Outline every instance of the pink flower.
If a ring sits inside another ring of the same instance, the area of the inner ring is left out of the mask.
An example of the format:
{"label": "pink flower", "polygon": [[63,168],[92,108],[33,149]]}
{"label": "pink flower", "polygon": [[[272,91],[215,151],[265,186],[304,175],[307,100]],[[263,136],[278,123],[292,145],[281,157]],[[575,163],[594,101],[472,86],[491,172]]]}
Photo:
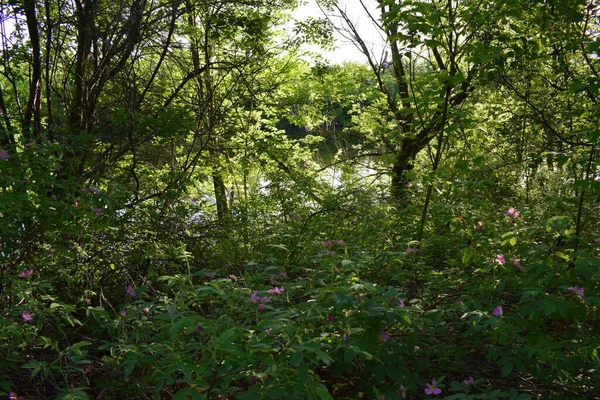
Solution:
{"label": "pink flower", "polygon": [[498,306],[494,308],[493,313],[494,316],[499,317],[503,315],[503,310],[501,305],[498,305]]}
{"label": "pink flower", "polygon": [[425,393],[428,395],[438,395],[442,393],[442,391],[441,389],[437,387],[437,382],[435,378],[434,377],[431,384],[427,383],[426,386]]}
{"label": "pink flower", "polygon": [[102,214],[102,208],[98,207],[93,207],[93,209],[95,213],[97,216],[101,216]]}
{"label": "pink flower", "polygon": [[266,296],[262,298],[258,296],[258,291],[254,291],[250,297],[251,302],[256,303],[258,303],[258,309],[262,311],[266,309],[265,305],[262,303],[266,303],[271,301],[271,297]]}
{"label": "pink flower", "polygon": [[302,168],[308,168],[308,164],[309,163],[305,162],[302,164]]}
{"label": "pink flower", "polygon": [[388,332],[384,331],[381,331],[378,336],[380,341],[385,343],[391,339],[391,337]]}
{"label": "pink flower", "polygon": [[457,300],[456,304],[457,303],[459,305],[464,305],[464,302],[461,300]]}
{"label": "pink flower", "polygon": [[0,150],[0,160],[4,160],[9,158],[9,154],[7,150]]}
{"label": "pink flower", "polygon": [[323,248],[324,247],[327,247],[333,244],[334,242],[333,240],[329,240],[322,243]]}
{"label": "pink flower", "polygon": [[464,380],[463,383],[467,385],[474,384],[475,382],[473,377],[469,377],[469,378]]}
{"label": "pink flower", "polygon": [[276,294],[280,294],[286,291],[284,287],[275,287],[272,289],[268,290],[269,293]]}
{"label": "pink flower", "polygon": [[520,212],[515,210],[515,208],[514,207],[510,207],[505,213],[505,215],[514,219],[516,219],[520,214]]}
{"label": "pink flower", "polygon": [[136,296],[136,291],[134,287],[130,285],[128,285],[126,289],[126,293],[131,296],[134,297]]}
{"label": "pink flower", "polygon": [[482,221],[478,221],[474,226],[474,229],[477,231],[482,231],[486,229],[486,227],[483,223]]}
{"label": "pink flower", "polygon": [[520,262],[520,260],[518,259],[514,259],[513,261],[513,265],[518,269],[521,271],[524,271],[524,268]]}
{"label": "pink flower", "polygon": [[401,307],[405,307],[405,304],[403,299],[399,297],[392,297],[391,299],[392,303],[398,303]]}
{"label": "pink flower", "polygon": [[258,295],[258,291],[256,291],[252,293],[250,297],[250,300],[255,303],[260,303],[261,299]]}
{"label": "pink flower", "polygon": [[96,195],[100,193],[100,190],[98,188],[91,186],[90,185],[89,190],[92,191],[95,195],[96,193]]}
{"label": "pink flower", "polygon": [[410,254],[414,252],[417,252],[418,250],[419,249],[410,247],[405,250],[406,255],[407,254]]}
{"label": "pink flower", "polygon": [[344,246],[345,244],[346,243],[342,240],[337,240],[337,244],[341,246]]}
{"label": "pink flower", "polygon": [[22,311],[21,314],[22,318],[24,322],[32,322],[35,315],[33,312],[29,311]]}
{"label": "pink flower", "polygon": [[148,314],[150,312],[150,308],[149,307],[145,307],[143,310],[144,313]]}
{"label": "pink flower", "polygon": [[505,261],[505,258],[503,254],[499,254],[495,257],[497,258],[493,261],[499,263],[500,265],[504,265]]}
{"label": "pink flower", "polygon": [[198,325],[196,329],[197,332],[199,333],[203,332],[205,328],[201,325]]}
{"label": "pink flower", "polygon": [[576,294],[580,296],[584,296],[585,294],[585,289],[580,286],[569,287],[568,290],[571,294],[572,293]]}
{"label": "pink flower", "polygon": [[600,243],[600,237],[596,238],[595,239],[594,241],[597,243]]}
{"label": "pink flower", "polygon": [[34,270],[33,269],[29,269],[18,275],[18,277],[22,278],[26,278],[33,274]]}
{"label": "pink flower", "polygon": [[328,315],[326,318],[327,322],[331,322],[330,323],[334,321],[335,319],[335,317],[331,315]]}
{"label": "pink flower", "polygon": [[127,316],[128,313],[127,310],[124,309],[120,311],[120,315],[124,317]]}

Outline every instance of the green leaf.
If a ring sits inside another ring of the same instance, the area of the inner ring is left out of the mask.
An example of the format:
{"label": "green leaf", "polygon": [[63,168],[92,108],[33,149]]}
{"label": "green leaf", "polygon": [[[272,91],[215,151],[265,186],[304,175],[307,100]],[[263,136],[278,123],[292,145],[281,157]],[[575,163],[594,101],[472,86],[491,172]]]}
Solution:
{"label": "green leaf", "polygon": [[320,359],[328,366],[330,366],[334,361],[328,354],[320,350],[316,352]]}
{"label": "green leaf", "polygon": [[387,375],[392,381],[397,382],[401,382],[402,380],[402,374],[400,368],[399,368],[395,366],[389,366],[386,370]]}
{"label": "green leaf", "polygon": [[512,372],[513,368],[513,363],[511,362],[507,362],[502,368],[501,373],[502,377],[507,377]]}
{"label": "green leaf", "polygon": [[305,362],[301,362],[299,366],[298,375],[298,386],[304,386],[308,380],[309,376],[308,371],[308,367],[306,363]]}

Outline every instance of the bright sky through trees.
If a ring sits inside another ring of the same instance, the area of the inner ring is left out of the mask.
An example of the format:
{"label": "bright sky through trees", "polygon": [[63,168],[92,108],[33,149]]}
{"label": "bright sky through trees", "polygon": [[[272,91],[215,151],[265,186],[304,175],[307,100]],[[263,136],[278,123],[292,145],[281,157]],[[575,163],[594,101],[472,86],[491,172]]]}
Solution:
{"label": "bright sky through trees", "polygon": [[[368,18],[363,8],[358,0],[347,0],[345,3],[345,8],[352,21],[356,23],[362,33],[366,42],[376,50],[376,54],[380,54],[384,42],[376,26]],[[322,54],[324,58],[335,64],[350,61],[365,62],[365,57],[349,39],[344,37],[340,32],[335,32],[336,44],[336,51],[325,51],[318,48],[318,46],[311,46],[310,50],[316,51]],[[315,0],[307,0],[305,4],[297,9],[292,16],[300,21],[310,16],[316,18],[322,17],[325,10],[320,8]],[[379,15],[375,2],[369,1],[364,2],[375,18]],[[327,15],[336,26],[341,26],[341,22],[339,16],[331,15]]]}

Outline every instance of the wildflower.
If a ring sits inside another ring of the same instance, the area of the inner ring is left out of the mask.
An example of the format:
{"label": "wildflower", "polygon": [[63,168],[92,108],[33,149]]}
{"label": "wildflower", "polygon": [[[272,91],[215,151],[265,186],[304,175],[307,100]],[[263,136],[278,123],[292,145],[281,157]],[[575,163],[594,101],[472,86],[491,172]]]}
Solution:
{"label": "wildflower", "polygon": [[237,279],[237,277],[233,274],[229,274],[229,278],[233,280]]}
{"label": "wildflower", "polygon": [[280,272],[279,276],[282,277],[286,277],[287,275],[288,274],[284,271]]}
{"label": "wildflower", "polygon": [[332,315],[328,315],[326,318],[327,322],[331,322],[330,323],[334,321],[335,319],[336,318]]}
{"label": "wildflower", "polygon": [[482,231],[486,229],[486,227],[483,223],[482,221],[478,221],[474,226],[474,229],[477,231]]}
{"label": "wildflower", "polygon": [[196,332],[200,333],[204,331],[205,328],[201,325],[198,325],[196,329]]}
{"label": "wildflower", "polygon": [[21,314],[22,317],[24,322],[32,322],[35,315],[33,312],[29,311],[22,311]]}
{"label": "wildflower", "polygon": [[255,303],[260,303],[261,299],[258,295],[258,291],[256,291],[252,293],[250,297],[250,300]]}
{"label": "wildflower", "polygon": [[57,201],[58,201],[58,197],[57,196],[53,194],[51,197],[52,200]]}
{"label": "wildflower", "polygon": [[29,269],[25,271],[18,275],[18,277],[22,278],[26,278],[33,274],[34,270],[33,269]]}
{"label": "wildflower", "polygon": [[401,307],[405,307],[405,304],[403,299],[399,297],[392,297],[391,299],[392,303],[398,303]]}
{"label": "wildflower", "polygon": [[91,186],[90,185],[89,190],[92,192],[97,195],[101,192],[100,191],[98,188]]}
{"label": "wildflower", "polygon": [[463,383],[467,385],[474,384],[475,382],[473,377],[469,377],[469,378],[464,380]]}
{"label": "wildflower", "polygon": [[410,247],[405,250],[406,255],[407,254],[411,254],[409,253],[417,252],[418,250],[419,249]]}
{"label": "wildflower", "polygon": [[600,237],[596,238],[595,239],[594,241],[597,243],[600,243]]}
{"label": "wildflower", "polygon": [[585,289],[580,286],[569,287],[568,290],[571,294],[572,293],[576,294],[580,296],[584,296],[585,294]]}
{"label": "wildflower", "polygon": [[101,216],[102,214],[102,208],[98,207],[93,207],[93,209],[95,213],[97,216]]}
{"label": "wildflower", "polygon": [[520,262],[520,260],[518,259],[514,259],[513,261],[513,265],[518,269],[521,271],[524,271],[524,268]]}
{"label": "wildflower", "polygon": [[516,211],[514,207],[510,207],[505,213],[505,215],[511,218],[516,219],[518,216],[519,218],[520,212],[518,211]]}
{"label": "wildflower", "polygon": [[136,296],[136,291],[134,287],[130,285],[128,285],[126,289],[126,293],[131,296],[134,297]]}
{"label": "wildflower", "polygon": [[199,198],[195,197],[191,197],[191,202],[195,204],[196,203],[199,201]]}
{"label": "wildflower", "polygon": [[456,304],[457,303],[459,305],[464,305],[464,302],[461,300],[457,300]]}
{"label": "wildflower", "polygon": [[324,247],[327,247],[333,244],[334,242],[333,240],[329,240],[322,243],[323,248]]}
{"label": "wildflower", "polygon": [[342,240],[337,240],[337,244],[341,246],[344,246],[345,244],[346,243]]}
{"label": "wildflower", "polygon": [[251,383],[254,384],[256,384],[258,382],[258,378],[255,376],[254,375],[251,379]]}
{"label": "wildflower", "polygon": [[149,307],[145,307],[143,310],[144,313],[148,314],[150,312],[150,308]]}
{"label": "wildflower", "polygon": [[298,215],[296,214],[292,216],[292,219],[296,221],[298,221],[302,218]]}
{"label": "wildflower", "polygon": [[425,393],[428,395],[438,395],[442,393],[442,391],[441,389],[437,387],[437,382],[435,378],[433,378],[431,384],[427,383],[426,386]]}
{"label": "wildflower", "polygon": [[351,333],[352,333],[350,328],[348,328],[344,334],[342,338],[342,339],[345,343],[349,343],[351,340]]}
{"label": "wildflower", "polygon": [[302,164],[302,168],[308,168],[308,164],[309,163],[305,162]]}
{"label": "wildflower", "polygon": [[20,397],[14,392],[9,392],[7,398],[9,400],[24,400],[24,397]]}
{"label": "wildflower", "polygon": [[390,340],[391,338],[388,332],[385,331],[381,331],[378,336],[380,341],[384,343]]}
{"label": "wildflower", "polygon": [[493,313],[494,316],[499,317],[503,315],[503,310],[501,305],[498,305],[498,306],[494,308]]}
{"label": "wildflower", "polygon": [[26,149],[35,145],[35,143],[33,142],[28,142],[24,144],[24,146]]}
{"label": "wildflower", "polygon": [[9,157],[8,151],[6,150],[0,150],[0,158],[1,160],[8,159]]}
{"label": "wildflower", "polygon": [[266,309],[264,303],[270,302],[271,298],[267,296],[266,296],[262,298],[258,296],[258,291],[254,291],[250,297],[251,302],[256,303],[258,303],[258,309],[262,311]]}
{"label": "wildflower", "polygon": [[127,316],[128,313],[127,310],[124,309],[120,311],[120,315],[124,317]]}
{"label": "wildflower", "polygon": [[75,207],[79,207],[81,203],[79,201],[75,201],[74,204]]}
{"label": "wildflower", "polygon": [[404,386],[402,382],[401,384],[398,393],[400,393],[402,397],[402,398],[406,398],[407,394],[407,390]]}
{"label": "wildflower", "polygon": [[285,290],[285,288],[283,287],[275,287],[272,289],[268,290],[269,293],[276,294],[280,294],[284,292]]}
{"label": "wildflower", "polygon": [[269,329],[265,329],[265,332],[266,336],[270,336],[272,333],[272,328],[267,328]]}
{"label": "wildflower", "polygon": [[504,265],[505,263],[505,258],[503,254],[498,254],[495,259],[494,262],[496,262],[500,264],[500,265]]}

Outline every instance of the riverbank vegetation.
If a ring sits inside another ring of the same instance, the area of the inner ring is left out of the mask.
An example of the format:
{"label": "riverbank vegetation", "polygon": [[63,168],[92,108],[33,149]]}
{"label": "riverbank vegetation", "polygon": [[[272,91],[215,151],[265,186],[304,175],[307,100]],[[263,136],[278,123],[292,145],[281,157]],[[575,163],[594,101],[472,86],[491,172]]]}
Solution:
{"label": "riverbank vegetation", "polygon": [[[595,1],[378,1],[377,14],[365,6],[365,18],[379,27],[388,49],[377,55],[340,3],[330,0],[320,2],[327,18],[295,21],[290,16],[296,1],[43,1],[3,2],[0,88],[0,354],[0,393],[10,399],[449,399],[599,399],[600,186],[599,167],[600,8]],[[331,65],[302,48],[307,43],[331,46],[335,29],[343,32],[364,52],[364,62]]]}

